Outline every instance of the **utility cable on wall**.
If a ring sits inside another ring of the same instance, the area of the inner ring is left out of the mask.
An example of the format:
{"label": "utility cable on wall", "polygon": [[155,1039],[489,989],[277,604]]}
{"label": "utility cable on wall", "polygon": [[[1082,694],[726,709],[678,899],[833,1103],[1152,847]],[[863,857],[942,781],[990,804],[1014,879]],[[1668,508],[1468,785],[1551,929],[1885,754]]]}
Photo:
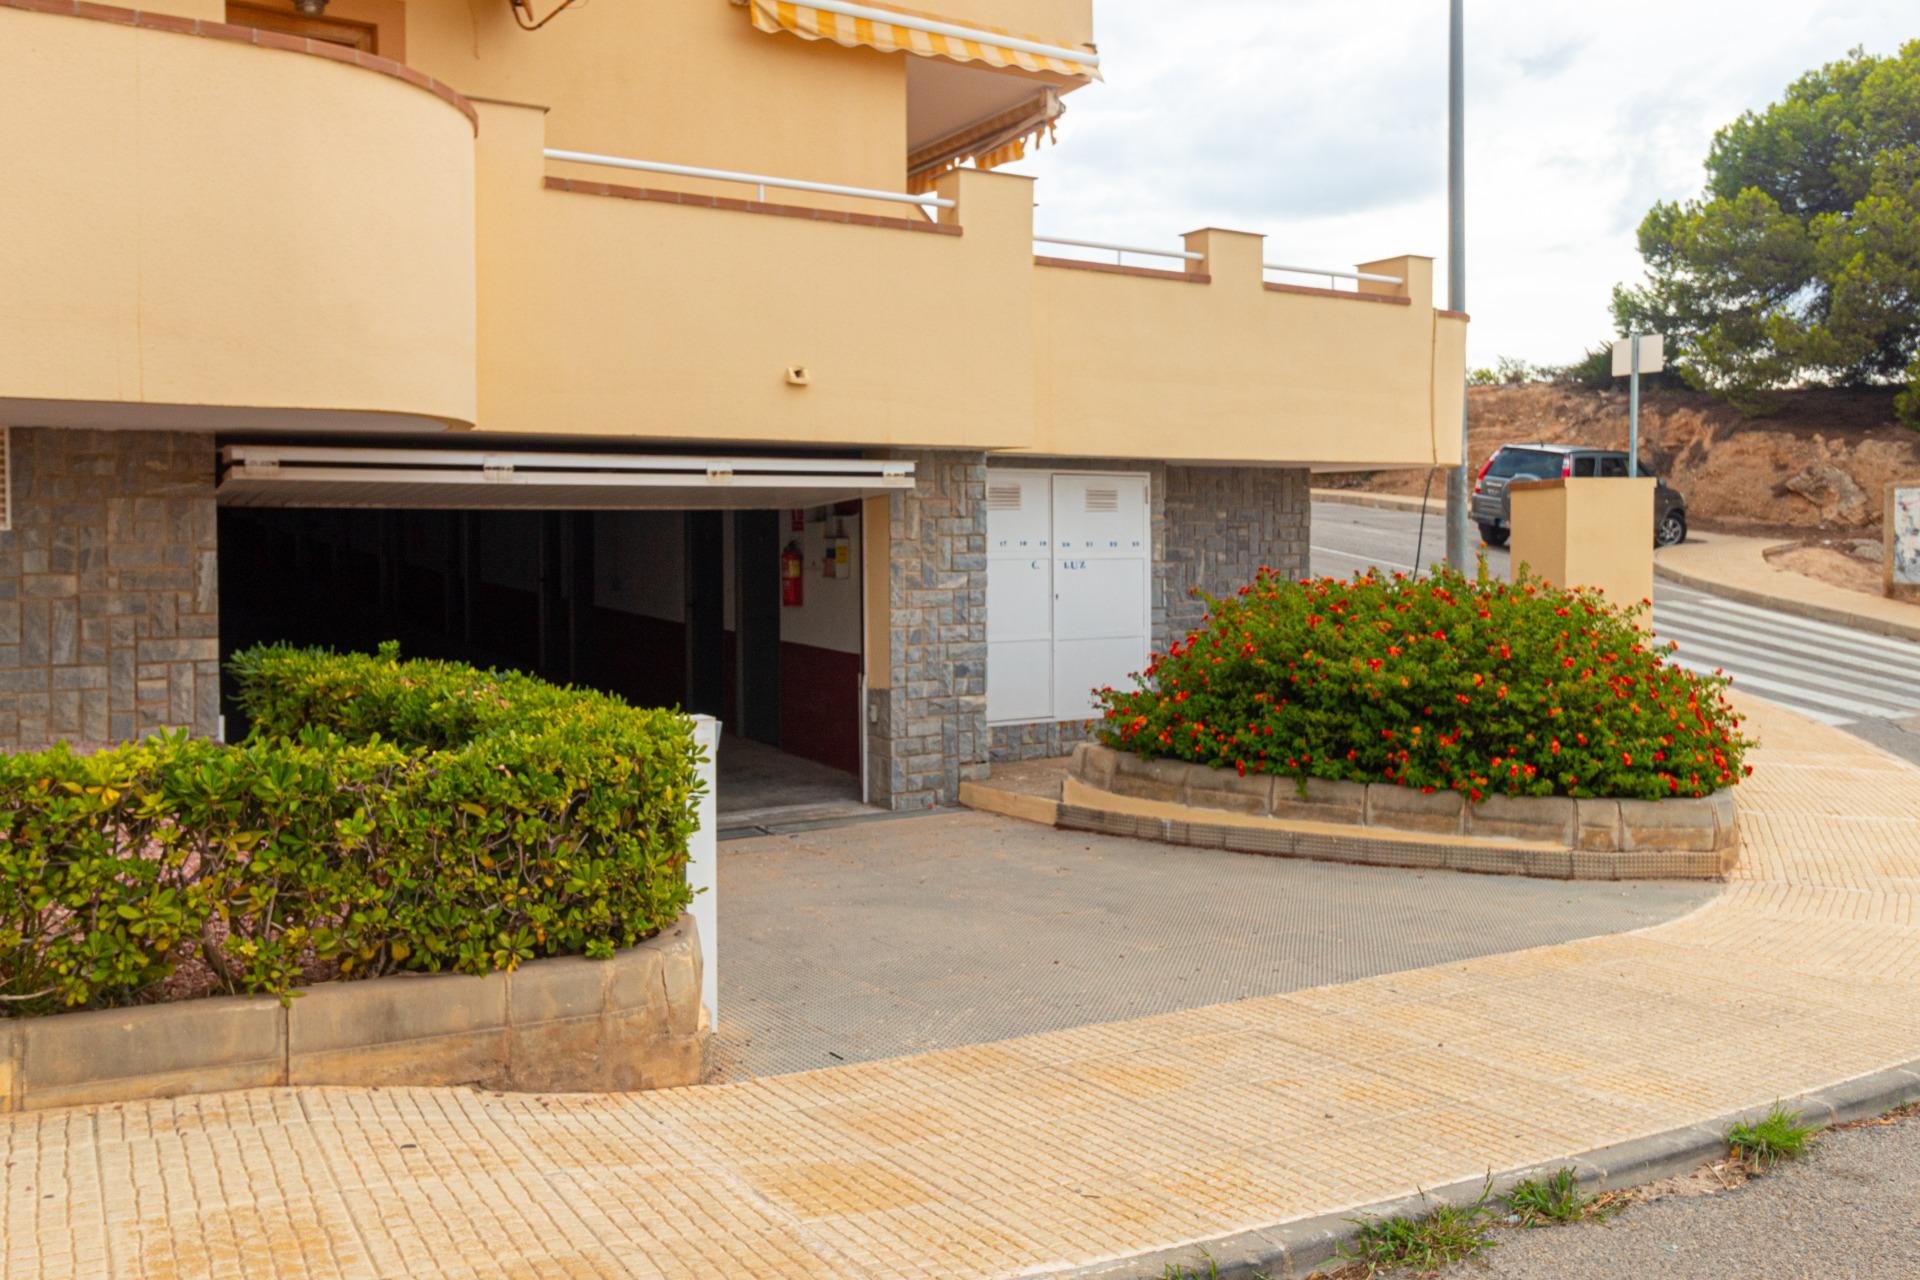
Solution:
{"label": "utility cable on wall", "polygon": [[517,23],[522,29],[530,32],[539,30],[554,18],[578,4],[581,0],[563,0],[544,17],[535,19],[532,8],[532,0],[508,0]]}

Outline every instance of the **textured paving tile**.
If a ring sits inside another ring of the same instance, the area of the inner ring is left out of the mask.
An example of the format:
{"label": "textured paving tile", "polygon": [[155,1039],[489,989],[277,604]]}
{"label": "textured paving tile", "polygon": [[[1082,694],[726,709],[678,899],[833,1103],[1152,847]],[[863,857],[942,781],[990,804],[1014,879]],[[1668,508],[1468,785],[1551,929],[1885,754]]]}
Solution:
{"label": "textured paving tile", "polygon": [[1712,903],[1666,924],[1305,989],[818,1071],[646,1095],[560,1098],[412,1089],[264,1091],[0,1118],[0,1277],[700,1276],[910,1277],[946,1280],[1031,1273],[1365,1204],[1501,1166],[1552,1159],[1840,1081],[1920,1056],[1920,773],[1839,733],[1756,707],[1764,747],[1746,800],[1746,858],[1736,881]]}

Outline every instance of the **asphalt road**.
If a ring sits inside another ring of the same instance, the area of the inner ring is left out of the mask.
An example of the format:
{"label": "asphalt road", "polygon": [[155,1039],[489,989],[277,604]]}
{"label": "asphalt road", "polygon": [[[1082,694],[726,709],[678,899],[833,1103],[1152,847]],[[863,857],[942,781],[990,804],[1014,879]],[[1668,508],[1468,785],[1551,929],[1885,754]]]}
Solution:
{"label": "asphalt road", "polygon": [[1646,1277],[1717,1280],[1727,1277],[1766,1277],[1784,1280],[1907,1280],[1920,1275],[1920,1118],[1830,1133],[1817,1138],[1807,1156],[1733,1190],[1702,1196],[1670,1197],[1631,1205],[1612,1219],[1569,1226],[1496,1232],[1496,1249],[1441,1273],[1450,1280],[1641,1280]]}
{"label": "asphalt road", "polygon": [[[1920,644],[1853,630],[1756,607],[1666,583],[1656,583],[1654,618],[1656,635],[1679,642],[1678,663],[1700,671],[1723,669],[1734,677],[1735,688],[1856,734],[1916,763],[1920,763]],[[1428,567],[1444,553],[1444,517],[1430,514],[1422,531],[1419,513],[1314,502],[1310,565],[1316,574],[1349,575],[1370,566],[1408,572]],[[1510,570],[1506,551],[1488,548],[1488,567],[1503,576]]]}

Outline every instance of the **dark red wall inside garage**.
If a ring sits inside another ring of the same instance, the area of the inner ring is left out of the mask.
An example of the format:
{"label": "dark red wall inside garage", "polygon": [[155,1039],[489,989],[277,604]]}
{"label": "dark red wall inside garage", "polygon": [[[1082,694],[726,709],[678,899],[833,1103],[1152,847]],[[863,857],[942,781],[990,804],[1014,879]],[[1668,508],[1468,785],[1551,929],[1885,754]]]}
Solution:
{"label": "dark red wall inside garage", "polygon": [[859,772],[859,724],[858,719],[860,660],[859,655],[785,642],[780,647],[779,696],[780,749],[850,773]]}

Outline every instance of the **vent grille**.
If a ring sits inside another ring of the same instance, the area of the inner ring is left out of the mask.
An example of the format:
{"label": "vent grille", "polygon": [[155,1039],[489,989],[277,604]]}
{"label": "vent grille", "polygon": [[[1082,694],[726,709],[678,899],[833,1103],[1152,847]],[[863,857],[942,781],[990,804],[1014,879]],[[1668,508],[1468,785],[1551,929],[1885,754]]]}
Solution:
{"label": "vent grille", "polygon": [[1090,487],[1085,492],[1085,510],[1090,513],[1116,513],[1119,509],[1119,497],[1117,488],[1104,487],[1100,488]]}
{"label": "vent grille", "polygon": [[1019,510],[1022,505],[1023,487],[1016,483],[1011,484],[989,484],[987,492],[987,506],[989,510]]}

